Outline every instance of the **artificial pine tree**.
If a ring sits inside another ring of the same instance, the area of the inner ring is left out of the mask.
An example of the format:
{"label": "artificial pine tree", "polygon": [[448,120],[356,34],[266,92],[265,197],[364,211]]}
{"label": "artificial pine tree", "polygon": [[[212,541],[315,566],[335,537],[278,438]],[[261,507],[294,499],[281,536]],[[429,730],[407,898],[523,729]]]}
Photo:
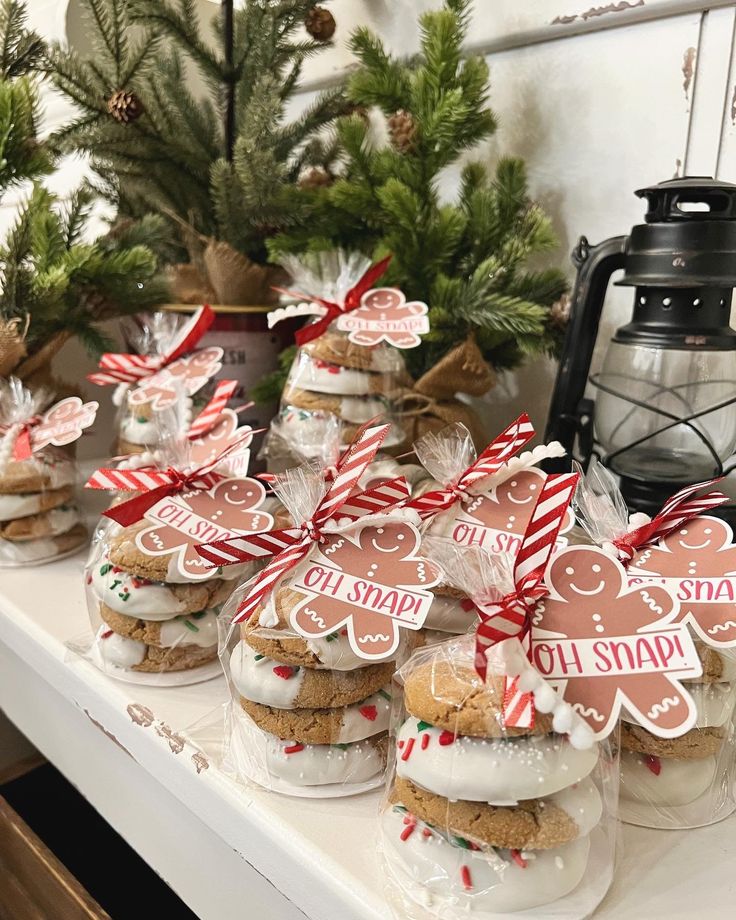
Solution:
{"label": "artificial pine tree", "polygon": [[[446,0],[442,9],[422,15],[420,55],[406,62],[388,54],[379,38],[363,27],[353,33],[351,45],[361,65],[348,82],[347,97],[362,111],[339,120],[338,133],[343,153],[342,173],[331,185],[310,191],[306,224],[270,240],[271,255],[337,246],[362,249],[379,257],[390,251],[394,256],[385,282],[398,284],[408,297],[429,303],[431,330],[419,347],[407,353],[410,368],[418,379],[417,390],[435,399],[448,400],[457,390],[479,395],[493,385],[496,369],[514,367],[531,354],[556,350],[562,329],[549,312],[565,291],[566,281],[557,269],[528,270],[528,259],[556,245],[551,223],[539,205],[530,200],[524,163],[516,158],[502,158],[491,171],[480,161],[469,162],[462,168],[459,192],[453,202],[445,202],[440,193],[446,169],[496,130],[496,120],[488,106],[489,72],[483,57],[463,55],[462,46],[467,34],[470,0]],[[384,119],[388,141],[378,144],[363,114],[367,107]]]}
{"label": "artificial pine tree", "polygon": [[[298,199],[294,194],[297,184],[316,167],[329,176],[336,152],[335,140],[318,136],[346,107],[341,89],[322,94],[304,113],[289,122],[284,113],[298,82],[304,60],[325,46],[336,27],[332,15],[313,0],[247,0],[235,10],[232,0],[224,0],[212,43],[203,36],[209,25],[199,22],[193,0],[81,0],[91,51],[87,57],[57,45],[50,56],[56,85],[78,107],[78,117],[54,137],[59,151],[83,151],[89,154],[99,187],[121,214],[139,219],[151,209],[169,220],[183,259],[192,263],[181,274],[191,289],[195,270],[201,275],[199,295],[220,303],[269,303],[274,267],[267,265],[266,240],[300,224],[310,203],[310,179]],[[204,89],[196,93],[188,88],[196,70]],[[305,26],[312,37],[297,34]]]}
{"label": "artificial pine tree", "polygon": [[18,0],[4,0],[0,6],[0,194],[29,180],[35,183],[19,210],[14,226],[0,243],[0,375],[13,373],[25,379],[48,374],[48,362],[69,337],[77,336],[96,355],[108,344],[96,326],[99,321],[156,304],[164,298],[165,288],[156,278],[156,258],[142,243],[161,233],[150,221],[135,235],[115,231],[91,243],[81,242],[92,199],[88,190],[80,190],[63,205],[39,184],[39,179],[53,168],[53,157],[38,136],[39,107],[38,82],[44,66],[45,46],[38,35],[25,29],[25,6]]}

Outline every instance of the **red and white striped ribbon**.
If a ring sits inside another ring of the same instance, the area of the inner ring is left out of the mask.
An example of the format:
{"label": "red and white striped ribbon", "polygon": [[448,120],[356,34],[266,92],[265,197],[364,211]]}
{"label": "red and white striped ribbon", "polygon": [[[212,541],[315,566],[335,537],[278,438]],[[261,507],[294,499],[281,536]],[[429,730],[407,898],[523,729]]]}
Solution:
{"label": "red and white striped ribbon", "polygon": [[239,382],[235,380],[221,380],[217,385],[212,397],[190,426],[187,436],[190,440],[196,440],[208,432],[214,427],[227,403],[233,396],[239,386]]}
{"label": "red and white striped ribbon", "polygon": [[[487,648],[510,637],[518,637],[528,652],[533,605],[545,594],[544,575],[558,535],[579,479],[579,473],[548,475],[540,494],[516,558],[514,568],[515,590],[497,602],[477,604],[480,620],[476,630],[475,669],[485,681],[487,673]],[[507,678],[503,712],[504,724],[514,727],[532,727],[534,718],[533,697],[529,694],[521,694],[511,678]]]}
{"label": "red and white striped ribbon", "polygon": [[252,432],[248,430],[242,437],[231,443],[205,465],[194,470],[184,471],[170,467],[166,469],[146,468],[127,470],[104,468],[96,470],[85,484],[85,488],[114,491],[137,492],[134,497],[107,510],[102,513],[123,526],[128,526],[142,519],[146,511],[162,498],[183,491],[206,491],[227,477],[214,469],[228,457],[237,452],[250,442]]}
{"label": "red and white striped ribbon", "polygon": [[86,376],[89,381],[98,385],[107,385],[123,383],[135,383],[152,375],[184,354],[191,352],[214,321],[215,315],[208,305],[203,305],[193,315],[189,321],[184,325],[171,348],[162,355],[149,356],[121,353],[104,353],[99,362],[100,371]]}
{"label": "red and white striped ribbon", "polygon": [[697,492],[717,483],[721,479],[713,479],[689,486],[682,489],[665,502],[661,510],[651,521],[613,541],[619,556],[624,565],[631,561],[636,553],[644,547],[655,543],[679,527],[685,521],[704,513],[729,501],[728,495],[716,490],[695,498],[690,498]]}
{"label": "red and white striped ribbon", "polygon": [[417,511],[423,519],[433,516],[470,497],[469,489],[472,485],[496,472],[529,441],[534,437],[535,432],[527,414],[523,413],[488,445],[475,462],[460,475],[455,482],[443,489],[431,491],[411,500],[407,506]]}
{"label": "red and white striped ribbon", "polygon": [[[353,490],[368,464],[372,461],[388,433],[390,425],[363,427],[338,462],[336,475],[310,519],[295,527],[219,541],[196,547],[202,557],[216,566],[254,560],[269,556],[275,556],[255,579],[248,593],[238,608],[234,622],[240,622],[249,618],[273,589],[283,575],[305,558],[312,546],[322,540],[322,529],[328,521],[339,520],[344,517],[354,520],[366,511],[355,504],[382,510],[395,505],[398,488],[395,480],[381,484],[358,496],[350,497]],[[342,512],[349,498],[352,511]]]}
{"label": "red and white striped ribbon", "polygon": [[33,453],[32,436],[32,429],[41,423],[43,416],[39,415],[34,415],[28,417],[21,422],[10,425],[0,425],[0,438],[9,437],[12,441],[12,458],[17,461],[29,460]]}

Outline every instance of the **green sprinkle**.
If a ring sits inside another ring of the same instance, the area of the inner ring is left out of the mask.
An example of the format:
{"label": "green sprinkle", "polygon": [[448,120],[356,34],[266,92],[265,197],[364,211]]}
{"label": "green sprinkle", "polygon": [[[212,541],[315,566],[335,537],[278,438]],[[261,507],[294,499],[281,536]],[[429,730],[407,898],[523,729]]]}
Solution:
{"label": "green sprinkle", "polygon": [[215,570],[215,574],[220,575],[223,573],[223,568],[224,567],[220,566]]}
{"label": "green sprinkle", "polygon": [[265,656],[262,654],[257,654],[255,657],[255,661],[259,661],[263,659]]}
{"label": "green sprinkle", "polygon": [[113,567],[114,566],[110,563],[105,563],[100,569],[100,575],[105,576]]}
{"label": "green sprinkle", "polygon": [[143,417],[138,416],[140,417],[136,417],[136,422],[143,424],[147,423],[150,419]]}
{"label": "green sprinkle", "polygon": [[198,620],[205,616],[207,612],[203,610],[196,613],[191,614],[190,616],[194,619]]}
{"label": "green sprinkle", "polygon": [[432,727],[431,723],[424,721],[418,721],[417,726],[417,730],[421,732],[429,729]]}
{"label": "green sprinkle", "polygon": [[348,745],[343,743],[336,743],[338,744],[333,744],[332,746],[344,751],[348,749]]}
{"label": "green sprinkle", "polygon": [[119,594],[119,597],[125,602],[129,599],[130,595],[130,592],[123,592]]}
{"label": "green sprinkle", "polygon": [[385,699],[390,701],[392,698],[390,694],[386,691],[382,689],[379,689],[378,693]]}
{"label": "green sprinkle", "polygon": [[454,836],[453,835],[452,840],[458,847],[469,850],[471,848],[469,842],[463,838]]}
{"label": "green sprinkle", "polygon": [[408,811],[407,808],[401,805],[394,805],[393,808],[394,811],[400,813],[405,813]]}
{"label": "green sprinkle", "polygon": [[338,639],[339,637],[339,632],[335,632],[330,634],[325,637],[328,642],[334,641]]}
{"label": "green sprinkle", "polygon": [[192,631],[197,632],[199,631],[199,627],[196,626],[188,620],[184,619],[183,623],[188,629]]}
{"label": "green sprinkle", "polygon": [[112,582],[110,586],[110,590],[113,590],[122,583],[122,580],[118,579],[117,579]]}

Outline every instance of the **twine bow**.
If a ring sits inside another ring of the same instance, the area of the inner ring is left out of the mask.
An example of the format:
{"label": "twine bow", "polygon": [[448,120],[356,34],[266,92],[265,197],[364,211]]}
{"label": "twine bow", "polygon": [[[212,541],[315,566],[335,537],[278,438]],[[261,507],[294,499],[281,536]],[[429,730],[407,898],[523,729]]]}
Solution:
{"label": "twine bow", "polygon": [[228,477],[214,470],[224,459],[243,448],[250,440],[252,433],[250,429],[245,435],[230,444],[206,464],[193,470],[180,470],[170,466],[165,469],[150,468],[130,469],[101,468],[94,472],[85,485],[86,488],[141,493],[103,512],[105,516],[126,527],[142,519],[147,511],[163,498],[187,491],[207,491]]}
{"label": "twine bow", "polygon": [[611,541],[619,559],[625,566],[630,563],[638,551],[657,542],[668,535],[683,523],[729,501],[729,497],[720,491],[714,490],[696,498],[691,498],[695,493],[720,481],[719,478],[695,484],[682,489],[666,501],[661,510],[651,521]]}
{"label": "twine bow", "polygon": [[451,508],[455,503],[468,501],[471,497],[470,486],[496,472],[530,440],[534,437],[535,432],[527,414],[523,413],[488,445],[473,464],[452,482],[442,489],[430,491],[410,501],[407,506],[417,511],[423,520]]}
{"label": "twine bow", "polygon": [[219,566],[260,559],[270,556],[274,557],[256,577],[249,591],[239,606],[233,621],[237,623],[249,618],[273,589],[278,580],[307,556],[314,545],[324,540],[323,529],[344,519],[354,521],[364,514],[381,512],[408,498],[408,486],[402,476],[354,496],[350,495],[366,468],[372,461],[387,435],[391,425],[386,424],[371,427],[363,426],[352,443],[340,458],[337,465],[337,474],[309,519],[294,527],[213,542],[196,547],[199,554],[215,566]]}
{"label": "twine bow", "polygon": [[104,353],[100,359],[99,364],[100,371],[86,376],[89,381],[98,385],[106,385],[124,383],[134,383],[150,377],[185,354],[193,351],[205,333],[214,322],[215,314],[208,305],[202,305],[182,328],[174,343],[163,355],[139,355],[123,353]]}
{"label": "twine bow", "polygon": [[391,260],[391,255],[370,266],[359,280],[347,293],[341,304],[318,297],[310,297],[309,295],[280,288],[275,288],[278,292],[301,298],[307,298],[325,308],[326,312],[316,322],[311,323],[297,331],[295,337],[297,345],[302,346],[324,334],[332,322],[342,314],[352,312],[360,307],[363,295],[373,287],[375,283],[385,272]]}

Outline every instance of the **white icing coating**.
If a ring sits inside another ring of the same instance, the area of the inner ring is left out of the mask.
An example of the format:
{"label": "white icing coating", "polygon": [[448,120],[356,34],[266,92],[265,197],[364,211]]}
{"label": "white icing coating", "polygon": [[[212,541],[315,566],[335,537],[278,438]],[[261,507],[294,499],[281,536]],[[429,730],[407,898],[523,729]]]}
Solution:
{"label": "white icing coating", "polygon": [[473,607],[469,610],[464,609],[462,600],[447,596],[435,595],[425,621],[425,627],[446,633],[459,634],[467,632],[471,626],[475,623],[477,616]]}
{"label": "white icing coating", "polygon": [[244,642],[240,641],[236,645],[230,657],[230,676],[238,692],[245,698],[261,704],[283,709],[295,709],[295,701],[303,682],[305,669],[301,667],[288,666],[266,657],[260,656]]}
{"label": "white icing coating", "polygon": [[93,590],[98,599],[111,609],[122,614],[154,621],[168,620],[185,612],[186,607],[164,583],[153,582],[130,575],[104,558],[95,562],[87,577],[91,577]]}
{"label": "white icing coating", "polygon": [[378,692],[359,702],[345,707],[342,711],[342,725],[336,743],[353,743],[364,739],[387,730],[390,721],[391,703],[391,698]]}
{"label": "white icing coating", "polygon": [[587,836],[600,821],[603,813],[603,803],[599,792],[591,777],[586,777],[580,783],[576,783],[548,797],[543,801],[555,805],[567,813],[576,823],[578,827],[578,836]]}
{"label": "white icing coating", "polygon": [[[521,800],[547,797],[587,777],[599,761],[597,745],[585,750],[577,750],[561,735],[526,736],[492,739],[460,736],[450,743],[440,744],[440,736],[445,742],[450,735],[433,726],[418,732],[418,721],[411,716],[399,729],[397,736],[397,774],[430,791],[452,800],[480,801],[498,805],[514,804]],[[422,737],[429,735],[429,742],[422,748]]]}
{"label": "white icing coating", "polygon": [[145,643],[122,636],[110,630],[103,624],[96,637],[96,644],[100,655],[104,663],[125,669],[129,669],[142,663],[145,658],[147,647]]}
{"label": "white icing coating", "polygon": [[76,478],[76,470],[74,462],[68,457],[56,455],[52,458],[43,454],[32,461],[33,467],[43,474],[48,481],[45,489],[55,490],[74,483]]}
{"label": "white icing coating", "polygon": [[0,562],[7,563],[23,563],[36,562],[57,556],[60,552],[59,548],[53,538],[40,538],[21,542],[16,542],[0,539]]}
{"label": "white icing coating", "polygon": [[712,756],[702,759],[650,758],[642,754],[624,751],[621,753],[620,772],[620,794],[622,799],[654,806],[679,806],[688,804],[699,798],[713,783],[716,772],[716,758]]}
{"label": "white icing coating", "polygon": [[[581,881],[587,867],[590,844],[588,837],[581,837],[561,847],[548,850],[522,851],[519,855],[525,864],[524,868],[513,859],[510,851],[499,849],[470,850],[453,844],[439,831],[390,807],[380,817],[387,859],[398,864],[411,881],[422,888],[427,907],[438,908],[444,904],[451,913],[431,911],[433,916],[457,916],[478,911],[499,913],[525,910],[551,903],[573,891]],[[407,837],[407,826],[413,828]]]}
{"label": "white icing coating", "polygon": [[43,493],[19,493],[17,494],[0,494],[0,522],[14,520],[29,516],[40,512]]}
{"label": "white icing coating", "polygon": [[133,444],[142,445],[148,445],[157,443],[160,440],[158,424],[152,418],[141,420],[135,415],[127,414],[121,419],[120,430],[120,435],[126,441]]}
{"label": "white icing coating", "polygon": [[346,396],[341,399],[339,414],[342,419],[353,424],[362,424],[369,421],[375,417],[384,417],[388,408],[386,404],[381,398],[356,397]]}
{"label": "white icing coating", "polygon": [[307,352],[302,351],[289,376],[288,385],[296,388],[319,393],[344,396],[365,396],[371,392],[370,373],[313,359]]}
{"label": "white icing coating", "polygon": [[361,741],[341,747],[333,745],[302,745],[291,741],[279,739],[267,733],[262,733],[262,743],[260,752],[264,759],[267,771],[273,777],[297,786],[325,785],[339,783],[358,784],[367,782],[383,770],[383,757],[373,744]]}
{"label": "white icing coating", "polygon": [[168,620],[161,624],[159,646],[165,648],[173,648],[180,645],[204,648],[210,648],[218,644],[217,614],[209,609],[201,614],[184,616]]}
{"label": "white icing coating", "polygon": [[70,505],[55,508],[46,513],[46,519],[49,530],[49,536],[57,536],[65,533],[72,529],[81,519],[80,511],[76,506]]}

